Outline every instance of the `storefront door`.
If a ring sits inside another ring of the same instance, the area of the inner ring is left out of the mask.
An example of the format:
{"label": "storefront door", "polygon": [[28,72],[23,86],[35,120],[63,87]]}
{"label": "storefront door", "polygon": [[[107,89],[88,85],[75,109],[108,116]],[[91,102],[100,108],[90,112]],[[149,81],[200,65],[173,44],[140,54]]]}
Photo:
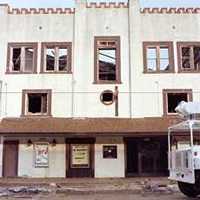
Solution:
{"label": "storefront door", "polygon": [[18,166],[18,141],[4,141],[3,152],[3,177],[15,177],[17,176]]}
{"label": "storefront door", "polygon": [[66,176],[69,177],[93,177],[94,175],[94,139],[69,139],[67,140],[66,141]]}

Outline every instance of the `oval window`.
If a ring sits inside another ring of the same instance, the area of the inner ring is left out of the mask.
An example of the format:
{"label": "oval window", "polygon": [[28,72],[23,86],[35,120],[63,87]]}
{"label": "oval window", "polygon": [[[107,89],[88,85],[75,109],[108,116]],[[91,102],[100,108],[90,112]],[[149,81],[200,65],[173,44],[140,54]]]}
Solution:
{"label": "oval window", "polygon": [[105,105],[111,105],[114,101],[114,95],[112,91],[110,90],[106,90],[102,92],[100,98],[101,102]]}

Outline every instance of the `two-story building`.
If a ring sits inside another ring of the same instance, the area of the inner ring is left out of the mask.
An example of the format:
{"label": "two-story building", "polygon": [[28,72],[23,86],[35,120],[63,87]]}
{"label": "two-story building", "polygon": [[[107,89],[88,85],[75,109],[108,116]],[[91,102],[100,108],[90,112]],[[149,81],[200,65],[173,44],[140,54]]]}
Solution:
{"label": "two-story building", "polygon": [[127,3],[90,3],[85,0],[76,0],[75,8],[51,8],[47,9],[25,8],[11,8],[7,5],[1,4],[0,9],[1,26],[0,37],[0,136],[1,140],[0,149],[0,176],[5,177],[121,177],[152,175],[167,175],[167,128],[178,120],[174,109],[180,101],[199,101],[200,89],[199,83],[200,63],[200,21],[200,8],[140,8],[138,0],[131,0]]}

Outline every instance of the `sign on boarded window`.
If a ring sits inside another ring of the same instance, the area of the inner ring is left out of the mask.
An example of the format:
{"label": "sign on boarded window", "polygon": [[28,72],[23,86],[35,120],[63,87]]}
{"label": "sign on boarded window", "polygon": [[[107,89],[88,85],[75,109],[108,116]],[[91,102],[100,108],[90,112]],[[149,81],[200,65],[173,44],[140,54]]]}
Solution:
{"label": "sign on boarded window", "polygon": [[87,144],[72,144],[71,147],[71,167],[74,168],[89,168],[89,145]]}
{"label": "sign on boarded window", "polygon": [[35,158],[35,167],[48,167],[49,163],[49,156],[48,147],[48,143],[36,143],[34,144]]}

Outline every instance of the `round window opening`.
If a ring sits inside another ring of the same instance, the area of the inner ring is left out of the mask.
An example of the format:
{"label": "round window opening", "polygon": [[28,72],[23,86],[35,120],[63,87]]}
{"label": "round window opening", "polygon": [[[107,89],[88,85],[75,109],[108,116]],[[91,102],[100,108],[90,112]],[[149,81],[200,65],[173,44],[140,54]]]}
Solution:
{"label": "round window opening", "polygon": [[105,105],[111,105],[114,101],[114,95],[112,91],[110,90],[105,90],[107,91],[103,91],[101,94],[100,98],[101,102]]}

